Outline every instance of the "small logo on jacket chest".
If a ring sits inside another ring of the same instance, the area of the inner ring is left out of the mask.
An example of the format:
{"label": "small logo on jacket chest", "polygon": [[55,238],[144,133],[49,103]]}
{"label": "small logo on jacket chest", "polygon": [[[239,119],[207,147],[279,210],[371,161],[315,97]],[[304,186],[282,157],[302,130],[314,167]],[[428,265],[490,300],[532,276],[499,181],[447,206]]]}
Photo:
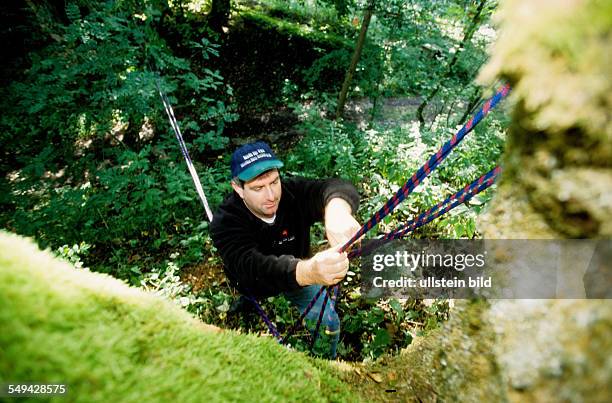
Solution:
{"label": "small logo on jacket chest", "polygon": [[279,239],[276,243],[277,245],[281,245],[287,242],[289,242],[295,240],[295,236],[294,235],[290,235],[288,230],[286,229],[282,229],[284,230],[281,230]]}

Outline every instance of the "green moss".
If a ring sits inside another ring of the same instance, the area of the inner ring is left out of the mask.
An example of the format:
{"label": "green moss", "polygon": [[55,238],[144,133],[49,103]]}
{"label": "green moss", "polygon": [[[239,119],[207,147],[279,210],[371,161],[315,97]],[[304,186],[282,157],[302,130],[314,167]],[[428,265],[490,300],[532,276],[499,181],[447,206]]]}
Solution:
{"label": "green moss", "polygon": [[244,22],[254,23],[264,29],[269,29],[274,30],[281,34],[288,36],[294,36],[301,37],[309,41],[333,48],[341,48],[343,47],[350,48],[354,45],[350,40],[334,34],[322,32],[306,24],[290,21],[273,17],[262,12],[251,10],[240,11],[240,19]]}
{"label": "green moss", "polygon": [[290,352],[270,339],[233,333],[213,331],[170,302],[131,287],[109,276],[77,270],[65,263],[57,261],[48,253],[39,251],[34,244],[20,237],[0,231],[0,322],[6,324],[0,334],[0,382],[11,381],[63,382],[68,384],[69,396],[57,400],[90,402],[129,401],[323,401],[327,400],[352,401],[356,399],[326,362],[312,360],[302,354]]}

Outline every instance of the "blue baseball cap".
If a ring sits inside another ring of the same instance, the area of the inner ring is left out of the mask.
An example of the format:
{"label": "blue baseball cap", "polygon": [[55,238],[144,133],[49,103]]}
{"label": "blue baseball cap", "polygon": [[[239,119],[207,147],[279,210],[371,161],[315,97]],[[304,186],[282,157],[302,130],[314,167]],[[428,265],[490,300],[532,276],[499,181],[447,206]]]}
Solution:
{"label": "blue baseball cap", "polygon": [[231,172],[233,178],[237,177],[243,181],[248,181],[269,170],[276,168],[281,168],[284,164],[278,159],[271,149],[269,145],[259,140],[258,142],[246,144],[237,149],[232,155],[231,162]]}

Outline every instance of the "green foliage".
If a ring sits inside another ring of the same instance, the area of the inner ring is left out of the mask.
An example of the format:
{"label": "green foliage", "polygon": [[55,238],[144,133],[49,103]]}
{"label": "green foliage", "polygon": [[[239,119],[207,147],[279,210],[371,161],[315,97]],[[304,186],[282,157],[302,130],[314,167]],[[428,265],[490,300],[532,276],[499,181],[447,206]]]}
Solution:
{"label": "green foliage", "polygon": [[315,61],[309,68],[304,71],[305,82],[308,87],[314,90],[324,91],[333,88],[340,88],[344,74],[349,65],[351,57],[351,52],[347,49],[338,49],[327,53],[323,56]]}
{"label": "green foliage", "polygon": [[[144,275],[140,281],[140,285],[144,290],[149,291],[176,303],[181,307],[191,312],[195,305],[203,302],[204,300],[195,296],[191,292],[191,286],[181,281],[179,274],[180,269],[175,261],[171,260],[163,270],[155,270]],[[171,259],[176,258],[178,254],[171,254]]]}
{"label": "green foliage", "polygon": [[375,359],[385,353],[396,352],[410,344],[415,337],[438,327],[439,323],[447,319],[448,311],[448,303],[444,301],[434,301],[429,305],[424,305],[421,301],[405,300],[401,302],[396,299],[391,299],[373,304],[358,300],[345,303],[340,306],[344,313],[342,317],[342,329],[347,334],[343,337],[341,350],[343,355],[348,358],[364,360]]}
{"label": "green foliage", "polygon": [[57,257],[66,261],[73,265],[76,268],[88,270],[90,269],[83,267],[83,263],[81,260],[82,257],[88,255],[91,245],[84,242],[79,243],[81,244],[75,244],[71,247],[67,245],[62,246],[56,250],[56,255]]}
{"label": "green foliage", "polygon": [[304,175],[308,177],[332,177],[337,176],[346,178],[354,182],[359,182],[362,178],[362,171],[359,163],[363,161],[363,151],[367,144],[362,141],[360,134],[354,127],[337,122],[316,117],[320,112],[317,107],[302,111],[309,116],[300,125],[300,129],[309,134],[304,137],[299,146],[295,147],[286,157],[286,170],[290,173]]}
{"label": "green foliage", "polygon": [[[107,252],[113,250],[113,263],[119,267],[132,256],[164,250],[168,248],[184,251],[183,263],[199,261],[207,251],[201,247],[210,242],[206,222],[193,223],[193,211],[199,211],[200,220],[204,220],[203,209],[183,162],[164,158],[164,147],[153,148],[146,146],[138,153],[126,150],[119,153],[116,165],[110,165],[98,171],[96,181],[77,188],[66,186],[56,189],[47,197],[38,199],[36,209],[29,206],[18,207],[10,224],[19,231],[36,235],[39,242],[49,245],[61,243],[76,243],[83,240],[94,241],[98,249]],[[200,171],[202,180],[209,185],[206,190],[213,190],[212,202],[218,203],[225,187],[211,185],[224,183],[224,167],[211,167]],[[129,256],[116,250],[121,248],[129,248]],[[126,277],[115,272],[120,277]]]}
{"label": "green foliage", "polygon": [[278,18],[262,13],[245,10],[241,12],[241,18],[247,18],[270,30],[274,30],[288,36],[300,36],[313,42],[317,42],[328,45],[332,47],[344,47],[352,45],[350,41],[341,36],[336,35],[332,33],[325,32],[325,30],[314,30],[308,25],[293,21]]}
{"label": "green foliage", "polygon": [[[192,211],[202,211],[159,98],[157,85],[168,94],[193,157],[224,149],[229,140],[223,136],[224,123],[235,119],[235,115],[224,100],[233,93],[225,86],[219,72],[206,67],[211,58],[218,56],[218,46],[205,37],[192,42],[190,35],[184,46],[192,51],[189,58],[179,57],[160,34],[173,15],[163,2],[148,3],[104,2],[81,7],[74,3],[67,3],[65,10],[68,22],[47,21],[53,32],[54,41],[41,49],[30,52],[31,65],[22,78],[11,84],[1,102],[6,113],[0,117],[0,127],[5,134],[0,139],[3,148],[14,150],[6,164],[0,166],[3,177],[10,173],[3,202],[9,207],[0,214],[0,224],[22,234],[35,236],[41,245],[57,248],[61,245],[85,242],[96,246],[91,268],[109,272],[137,283],[139,274],[150,269],[131,264],[133,257],[147,255],[171,247],[187,251],[184,255],[192,261],[202,257],[201,249],[195,250],[194,243],[204,244],[207,238],[203,228],[189,222]],[[203,180],[216,192],[212,202],[220,202],[216,184],[225,171],[217,166],[205,167],[196,163]],[[113,265],[98,267],[102,257],[109,258]]]}
{"label": "green foliage", "polygon": [[[325,33],[331,33],[338,38],[339,41],[349,44],[343,37],[351,37],[355,35],[356,31],[356,27],[352,26],[343,18],[348,10],[350,0],[338,0],[317,2],[315,7],[311,7],[307,2],[291,0],[267,0],[259,3],[255,9],[279,20],[291,21],[306,27],[305,32],[314,31]],[[328,6],[332,3],[337,3],[332,7]]]}

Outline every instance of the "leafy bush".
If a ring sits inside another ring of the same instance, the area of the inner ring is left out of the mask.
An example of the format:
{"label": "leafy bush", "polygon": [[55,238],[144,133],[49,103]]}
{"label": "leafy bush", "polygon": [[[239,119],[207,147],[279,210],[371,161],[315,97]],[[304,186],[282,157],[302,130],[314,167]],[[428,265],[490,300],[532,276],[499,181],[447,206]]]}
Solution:
{"label": "leafy bush", "polygon": [[88,255],[90,247],[92,246],[84,242],[79,243],[81,244],[75,244],[71,247],[68,245],[64,245],[56,250],[56,256],[72,264],[75,268],[80,269],[89,270],[88,268],[83,266],[83,262],[81,260],[82,257]]}
{"label": "leafy bush", "polygon": [[195,211],[202,211],[161,103],[157,87],[168,94],[202,178],[215,195],[211,201],[218,203],[223,186],[217,180],[225,175],[219,165],[199,164],[197,160],[225,147],[229,141],[222,134],[225,122],[235,119],[232,108],[223,101],[232,94],[219,73],[206,67],[207,61],[218,54],[217,46],[204,37],[178,46],[190,50],[189,58],[178,57],[161,35],[174,15],[160,3],[142,4],[119,2],[103,2],[84,6],[69,2],[65,7],[66,21],[55,20],[51,15],[45,17],[53,39],[48,45],[28,53],[31,64],[20,79],[13,82],[0,102],[5,112],[0,119],[1,138],[2,148],[15,150],[2,167],[3,184],[7,190],[2,201],[7,208],[0,213],[0,225],[18,233],[35,237],[41,246],[57,247],[84,242],[93,246],[95,252],[84,259],[93,269],[108,272],[137,283],[140,275],[157,263],[152,255],[170,247],[188,250],[187,257],[192,261],[202,257],[201,245],[206,241],[205,229],[189,221]]}

